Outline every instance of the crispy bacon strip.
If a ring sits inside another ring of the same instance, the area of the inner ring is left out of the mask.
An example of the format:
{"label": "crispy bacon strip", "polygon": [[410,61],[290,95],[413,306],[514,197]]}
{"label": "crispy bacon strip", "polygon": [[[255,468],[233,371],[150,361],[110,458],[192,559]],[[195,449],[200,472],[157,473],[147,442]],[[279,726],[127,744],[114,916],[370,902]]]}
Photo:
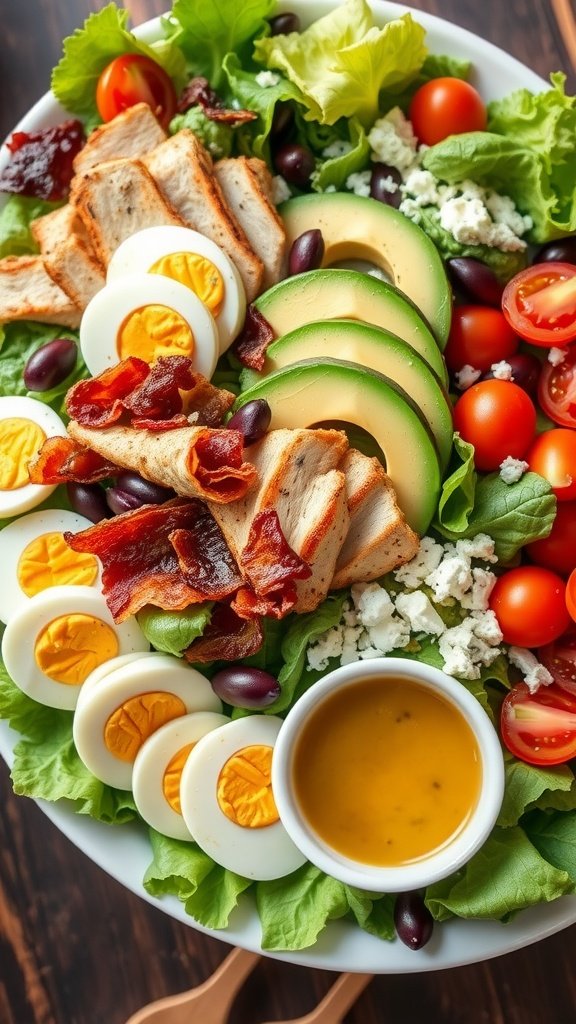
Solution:
{"label": "crispy bacon strip", "polygon": [[217,660],[236,661],[255,654],[260,650],[263,642],[263,631],[259,619],[240,618],[228,604],[220,603],[214,607],[211,619],[202,636],[196,639],[184,653],[186,660],[193,663],[204,664]]}
{"label": "crispy bacon strip", "polygon": [[182,113],[196,105],[200,105],[206,117],[211,120],[232,124],[243,123],[255,120],[258,116],[255,112],[244,109],[225,108],[222,100],[211,86],[206,78],[198,76],[190,81],[183,91],[179,100],[178,111]]}
{"label": "crispy bacon strip", "polygon": [[42,447],[29,465],[30,482],[37,484],[57,484],[71,482],[93,483],[117,474],[120,470],[117,465],[107,460],[96,452],[67,437],[48,437]]}
{"label": "crispy bacon strip", "polygon": [[239,563],[243,573],[246,585],[239,590],[233,601],[233,607],[239,616],[249,618],[266,615],[281,619],[291,611],[297,600],[295,581],[309,578],[313,572],[310,567],[289,545],[282,530],[277,512],[272,508],[267,508],[256,514],[251,525],[247,543],[241,554]]}
{"label": "crispy bacon strip", "polygon": [[264,367],[267,348],[274,339],[274,333],[272,327],[260,312],[254,306],[250,305],[247,310],[244,325],[241,332],[234,343],[233,349],[235,354],[243,365],[257,371],[261,371]]}
{"label": "crispy bacon strip", "polygon": [[[104,594],[115,621],[121,622],[148,603],[166,610],[181,610],[191,604],[207,600],[220,600],[236,590],[238,583],[238,572],[222,535],[206,505],[202,501],[177,498],[158,506],[148,505],[101,522],[77,534],[66,533],[65,538],[72,550],[97,554],[103,565],[102,581]],[[172,541],[174,536],[186,569],[184,573],[179,555]],[[198,569],[198,575],[194,579],[194,568]]]}
{"label": "crispy bacon strip", "polygon": [[244,444],[243,435],[234,430],[206,430],[200,436],[190,457],[190,468],[208,500],[224,503],[238,499],[244,495],[257,476],[257,472],[253,464],[243,461],[243,450]]}
{"label": "crispy bacon strip", "polygon": [[93,378],[79,381],[70,388],[66,397],[66,411],[71,418],[90,426],[105,427],[117,422],[122,416],[125,410],[124,399],[143,383],[149,373],[149,363],[134,357],[130,357]]}
{"label": "crispy bacon strip", "polygon": [[286,583],[282,589],[265,596],[259,595],[249,586],[245,586],[239,589],[232,601],[232,606],[237,615],[244,619],[257,620],[264,616],[281,619],[291,612],[297,602],[297,595],[294,583]]}

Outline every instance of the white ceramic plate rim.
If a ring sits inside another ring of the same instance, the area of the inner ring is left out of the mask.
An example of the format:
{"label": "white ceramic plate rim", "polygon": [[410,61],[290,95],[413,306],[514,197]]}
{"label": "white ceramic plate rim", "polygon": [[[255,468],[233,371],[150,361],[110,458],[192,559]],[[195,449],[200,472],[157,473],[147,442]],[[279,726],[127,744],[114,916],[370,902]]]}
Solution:
{"label": "white ceramic plate rim", "polygon": [[[259,921],[250,895],[242,897],[226,931],[215,931],[201,927],[185,913],[183,905],[173,896],[158,900],[147,895],[140,882],[151,859],[151,849],[144,829],[132,824],[114,828],[74,814],[66,807],[38,801],[38,805],[61,832],[93,861],[129,890],[179,921],[222,941],[293,963],[330,970],[368,972],[379,974],[412,973],[445,969],[485,960],[511,952],[549,936],[576,922],[576,898],[568,897],[524,911],[506,925],[493,922],[453,920],[436,927],[432,940],[420,952],[411,951],[399,941],[388,943],[371,936],[349,923],[331,922],[311,949],[290,953],[270,953],[261,950]],[[412,14],[427,29],[427,42],[431,51],[470,59],[475,63],[474,81],[485,99],[495,99],[523,86],[538,92],[548,86],[540,77],[503,51],[469,32],[432,15],[412,10]],[[63,112],[49,92],[33,106],[17,127],[27,131],[59,122]],[[284,0],[280,7],[296,11],[308,22],[326,13],[335,4],[330,0]],[[9,765],[18,737],[5,722],[0,722],[0,752]],[[371,6],[383,21],[411,10],[405,6],[378,0]],[[145,39],[152,39],[159,31],[159,19],[154,19],[137,30]],[[0,155],[0,168],[8,156],[5,150]]]}

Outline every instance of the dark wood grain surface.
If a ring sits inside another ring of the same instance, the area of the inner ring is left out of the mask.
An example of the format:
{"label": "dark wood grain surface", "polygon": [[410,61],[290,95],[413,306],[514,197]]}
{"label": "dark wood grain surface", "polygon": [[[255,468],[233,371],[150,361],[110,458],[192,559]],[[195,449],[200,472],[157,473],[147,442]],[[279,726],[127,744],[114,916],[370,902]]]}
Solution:
{"label": "dark wood grain surface", "polygon": [[[0,1024],[123,1024],[134,1011],[148,1001],[185,989],[205,979],[229,951],[227,946],[177,922],[123,889],[67,841],[32,802],[12,796],[7,767],[0,763]],[[424,975],[376,977],[345,1019],[351,1024],[568,1024],[576,1019],[576,930],[575,926],[522,951],[475,966]],[[0,135],[6,135],[14,123],[48,87],[50,69],[59,57],[62,38],[82,23],[89,12],[104,6],[104,0],[0,0]],[[576,87],[576,72],[566,20],[561,30],[556,16],[575,17],[574,0],[421,0],[413,6],[448,18],[505,48],[545,77],[558,67],[566,70],[572,92]],[[264,959],[247,982],[231,1014],[231,1024],[248,1024],[307,1013],[334,981],[332,974]],[[163,0],[126,0],[135,25],[165,9]]]}

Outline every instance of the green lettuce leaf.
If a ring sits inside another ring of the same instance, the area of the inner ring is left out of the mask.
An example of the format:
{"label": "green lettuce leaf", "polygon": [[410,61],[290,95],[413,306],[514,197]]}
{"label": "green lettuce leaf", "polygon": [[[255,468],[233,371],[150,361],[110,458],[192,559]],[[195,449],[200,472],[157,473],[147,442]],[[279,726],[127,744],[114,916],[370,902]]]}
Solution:
{"label": "green lettuce leaf", "polygon": [[30,230],[30,225],[33,220],[57,209],[60,203],[50,202],[18,195],[14,195],[9,197],[0,212],[0,258],[10,255],[23,255],[37,252],[38,248]]}
{"label": "green lettuce leaf", "polygon": [[105,8],[88,16],[83,26],[64,40],[63,56],[52,72],[51,87],[56,97],[67,110],[92,121],[97,120],[96,91],[99,76],[103,70],[115,57],[129,53],[146,55],[161,65],[174,82],[176,89],[181,89],[185,83],[186,78],[184,57],[175,45],[164,40],[149,46],[128,30],[128,12],[117,7],[115,3],[109,3]]}
{"label": "green lettuce leaf", "polygon": [[188,899],[214,868],[214,862],[195,843],[176,840],[165,836],[150,828],[149,835],[153,858],[144,875],[143,883],[146,890],[152,896],[174,895],[183,901]]}
{"label": "green lettuce leaf", "polygon": [[505,793],[497,824],[502,827],[516,826],[527,809],[536,806],[540,807],[549,806],[554,801],[549,796],[557,791],[568,795],[573,807],[576,806],[576,799],[573,773],[567,765],[549,766],[533,766],[508,755],[505,759]]}
{"label": "green lettuce leaf", "polygon": [[269,68],[281,70],[300,91],[307,108],[306,118],[330,125],[342,117],[356,116],[365,128],[370,126],[379,114],[379,94],[383,89],[401,91],[418,73],[425,59],[424,29],[408,14],[390,21],[382,28],[376,27],[372,12],[365,0],[348,0],[301,32],[258,39],[255,46],[254,58]]}
{"label": "green lettuce leaf", "polygon": [[256,80],[257,71],[247,70],[241,63],[237,53],[228,53],[224,59],[222,67],[227,80],[231,100],[237,102],[241,108],[248,109],[258,114],[257,120],[238,128],[235,134],[241,152],[245,155],[259,157],[269,161],[269,140],[277,103],[299,102],[301,98],[300,90],[282,75],[277,84],[263,88]]}
{"label": "green lettuce leaf", "polygon": [[306,664],[306,652],[309,645],[318,636],[339,623],[342,612],[342,608],[346,595],[342,594],[328,597],[315,611],[307,614],[294,616],[281,645],[281,654],[284,662],[278,676],[278,680],[281,686],[281,694],[274,703],[267,709],[267,713],[276,714],[287,709],[292,703],[296,689],[304,673]]}
{"label": "green lettuce leaf", "polygon": [[152,605],[147,605],[137,613],[137,621],[146,638],[156,650],[180,657],[196,638],[202,635],[210,620],[212,607],[212,602],[205,602],[200,604],[193,605],[181,611],[164,611]]}
{"label": "green lettuce leaf", "polygon": [[186,912],[202,925],[212,929],[222,929],[227,927],[230,915],[237,905],[240,895],[251,886],[253,882],[216,864],[212,870],[187,899],[185,905]]}
{"label": "green lettuce leaf", "polygon": [[0,395],[27,395],[52,406],[61,414],[63,413],[63,402],[66,392],[78,379],[87,376],[87,370],[78,346],[76,367],[67,378],[56,387],[45,392],[29,392],[24,384],[23,373],[26,364],[31,355],[41,346],[58,337],[65,337],[78,341],[78,334],[66,328],[32,321],[14,321],[0,328]]}
{"label": "green lettuce leaf", "polygon": [[559,898],[576,890],[576,885],[566,870],[556,868],[542,856],[519,826],[504,829],[496,828],[481,849],[460,872],[428,887],[426,894],[426,903],[435,919],[441,921],[455,915],[461,918],[506,920],[517,911]]}
{"label": "green lettuce leaf", "polygon": [[73,713],[47,707],[34,701],[16,687],[0,661],[0,718],[7,719],[11,727],[25,737],[15,747],[12,774],[14,792],[19,795],[55,802],[64,799],[72,802],[74,811],[109,824],[121,824],[135,818],[137,814],[132,794],[106,786],[92,775],[78,757],[72,738]]}
{"label": "green lettuce leaf", "polygon": [[171,15],[172,33],[170,37],[184,53],[190,64],[194,74],[205,76],[216,90],[225,81],[223,62],[226,55],[234,51],[242,56],[251,49],[248,45],[253,38],[267,30],[266,18],[272,13],[276,5],[274,0],[213,0],[208,4],[202,0],[175,0]]}
{"label": "green lettuce leaf", "polygon": [[320,161],[312,175],[311,182],[313,190],[322,192],[330,187],[339,190],[343,189],[349,175],[365,169],[369,166],[370,146],[363,127],[357,118],[353,117],[346,122],[348,136],[346,140],[350,143],[352,148],[345,154]]}
{"label": "green lettuce leaf", "polygon": [[576,881],[576,814],[553,814],[537,811],[526,817],[523,823],[525,829],[531,841],[542,857],[560,871],[565,871],[575,883]]}
{"label": "green lettuce leaf", "polygon": [[214,121],[207,117],[200,106],[195,106],[173,118],[169,126],[170,135],[185,129],[192,131],[207,149],[215,160],[231,156],[233,145],[233,130],[228,124]]}
{"label": "green lettuce leaf", "polygon": [[383,91],[380,97],[380,115],[384,114],[394,107],[399,106],[407,116],[412,98],[417,89],[432,79],[440,77],[452,77],[468,80],[471,69],[471,62],[457,57],[442,55],[428,54],[425,59],[419,72],[410,83],[406,89],[399,93],[395,91],[390,93]]}

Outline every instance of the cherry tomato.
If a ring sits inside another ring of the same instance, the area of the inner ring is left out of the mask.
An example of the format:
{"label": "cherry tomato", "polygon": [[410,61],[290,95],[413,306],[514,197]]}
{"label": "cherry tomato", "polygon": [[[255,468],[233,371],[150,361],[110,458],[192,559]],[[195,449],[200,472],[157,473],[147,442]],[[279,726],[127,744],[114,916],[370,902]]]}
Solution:
{"label": "cherry tomato", "polygon": [[149,57],[139,54],[124,54],[112,60],[102,72],[97,84],[96,101],[99,113],[104,121],[109,121],[126,109],[138,103],[143,102],[148,104],[163,127],[166,129],[176,110],[177,97],[172,81],[162,67]]}
{"label": "cherry tomato", "polygon": [[552,675],[556,684],[563,689],[576,695],[576,626],[572,626],[555,641],[541,648],[536,652],[539,660],[548,670]]}
{"label": "cherry tomato", "polygon": [[568,580],[566,588],[566,606],[571,617],[576,623],[576,570],[573,570]]}
{"label": "cherry tomato", "polygon": [[414,131],[420,141],[427,145],[433,145],[450,135],[474,131],[481,131],[486,128],[487,118],[486,108],[477,90],[468,83],[460,79],[449,77],[435,78],[426,83],[417,90],[410,105],[409,117],[413,124]]}
{"label": "cherry tomato", "polygon": [[539,404],[546,415],[555,422],[562,426],[576,428],[576,344],[571,346],[563,361],[554,367],[548,360],[544,363],[539,380],[538,391]]}
{"label": "cherry tomato", "polygon": [[542,646],[553,641],[569,627],[570,620],[565,603],[565,581],[557,574],[539,566],[522,566],[508,570],[498,578],[490,595],[489,606],[496,616],[506,643],[516,646],[530,648]]}
{"label": "cherry tomato", "polygon": [[576,566],[576,502],[562,502],[557,505],[555,518],[550,534],[546,537],[526,545],[525,550],[531,561],[540,566],[548,568],[563,576],[568,576]]}
{"label": "cherry tomato", "polygon": [[526,460],[529,465],[530,469],[547,479],[552,486],[553,491],[559,501],[571,501],[576,500],[576,430],[559,427],[544,432],[536,438],[526,454]]}
{"label": "cherry tomato", "polygon": [[491,379],[472,385],[458,400],[454,409],[454,426],[464,440],[474,445],[476,467],[483,471],[496,470],[507,456],[522,459],[530,446],[535,434],[536,424],[536,411],[531,399],[524,390],[512,382],[495,379]]}
{"label": "cherry tomato", "polygon": [[500,310],[484,306],[472,305],[461,305],[454,309],[450,334],[444,354],[449,369],[457,371],[467,364],[483,371],[489,370],[492,364],[506,359],[517,351],[520,340],[509,325]]}
{"label": "cherry tomato", "polygon": [[560,346],[576,338],[576,268],[573,264],[558,262],[546,262],[533,265],[514,276],[506,286],[502,298],[502,309],[507,320],[519,336],[540,347]]}
{"label": "cherry tomato", "polygon": [[576,756],[576,698],[564,691],[554,684],[539,689],[536,693],[532,695],[525,683],[519,683],[505,697],[501,711],[501,733],[504,744],[517,757],[533,765],[550,765],[563,763]]}

